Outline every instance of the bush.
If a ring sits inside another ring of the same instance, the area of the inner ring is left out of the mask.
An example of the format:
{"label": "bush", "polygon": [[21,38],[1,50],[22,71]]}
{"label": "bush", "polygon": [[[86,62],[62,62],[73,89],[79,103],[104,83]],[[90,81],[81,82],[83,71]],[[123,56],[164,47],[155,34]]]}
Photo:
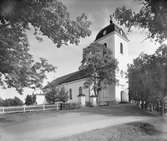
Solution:
{"label": "bush", "polygon": [[0,106],[4,106],[4,101],[1,97],[0,100]]}
{"label": "bush", "polygon": [[91,102],[87,101],[86,104],[87,107],[93,107],[93,106]]}
{"label": "bush", "polygon": [[58,92],[55,88],[51,88],[50,90],[45,93],[45,97],[47,102],[50,104],[54,104],[56,101],[57,94]]}
{"label": "bush", "polygon": [[68,101],[68,92],[66,92],[64,88],[65,87],[61,88],[60,92],[59,90],[55,88],[51,88],[45,93],[45,97],[48,103],[50,104],[54,104],[56,102],[64,102],[64,103]]}
{"label": "bush", "polygon": [[0,106],[22,106],[23,105],[23,101],[17,97],[14,97],[14,99],[10,98],[3,100],[2,98],[0,101]]}
{"label": "bush", "polygon": [[59,90],[57,97],[56,95],[56,101],[59,101],[64,102],[64,103],[68,101],[68,93],[67,91],[66,93],[64,88],[61,88],[60,92]]}
{"label": "bush", "polygon": [[17,97],[15,97],[14,100],[14,105],[19,106],[23,105],[23,101]]}
{"label": "bush", "polygon": [[25,100],[25,104],[28,105],[32,105],[36,103],[36,95],[27,95]]}

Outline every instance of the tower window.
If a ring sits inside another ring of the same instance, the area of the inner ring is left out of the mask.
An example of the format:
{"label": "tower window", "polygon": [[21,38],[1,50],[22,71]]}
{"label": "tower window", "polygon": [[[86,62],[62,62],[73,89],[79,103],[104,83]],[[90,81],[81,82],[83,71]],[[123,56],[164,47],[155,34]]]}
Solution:
{"label": "tower window", "polygon": [[82,87],[79,87],[79,95],[82,95]]}
{"label": "tower window", "polygon": [[[103,56],[105,56],[106,52],[105,48],[104,50],[103,48]],[[107,43],[104,43],[104,46],[107,47]]]}
{"label": "tower window", "polygon": [[107,43],[104,43],[104,46],[107,47]]}
{"label": "tower window", "polygon": [[120,53],[123,54],[123,45],[124,44],[120,43]]}
{"label": "tower window", "polygon": [[107,31],[105,29],[103,32],[103,35],[106,35]]}
{"label": "tower window", "polygon": [[72,99],[72,89],[69,89],[69,98]]}

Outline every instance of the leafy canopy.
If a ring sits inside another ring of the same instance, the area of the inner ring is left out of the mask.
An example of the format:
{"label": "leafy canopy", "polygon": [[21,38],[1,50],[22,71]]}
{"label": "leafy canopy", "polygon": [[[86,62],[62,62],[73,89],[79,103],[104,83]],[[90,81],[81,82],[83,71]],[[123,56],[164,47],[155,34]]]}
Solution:
{"label": "leafy canopy", "polygon": [[167,45],[161,45],[153,55],[149,55],[145,54],[141,55],[137,58],[134,60],[133,64],[130,65],[128,71],[129,83],[130,95],[131,99],[149,101],[155,101],[159,99],[159,100],[166,96],[167,88],[166,90],[167,82],[167,74],[166,76],[167,68]]}
{"label": "leafy canopy", "polygon": [[15,87],[18,92],[22,93],[24,87],[28,87],[33,88],[38,87],[38,88],[42,87],[42,82],[46,76],[46,72],[54,71],[56,68],[49,64],[46,59],[41,58],[38,62],[34,61],[32,56],[29,52],[29,45],[26,33],[26,31],[30,29],[30,25],[34,27],[35,30],[34,35],[38,40],[41,40],[43,36],[47,36],[50,39],[55,43],[58,48],[63,45],[73,44],[78,44],[80,39],[90,35],[91,33],[89,29],[90,23],[87,18],[85,14],[83,14],[74,20],[71,19],[66,7],[63,4],[63,3],[56,0],[2,0],[0,2],[0,84],[4,86],[11,87]]}
{"label": "leafy canopy", "polygon": [[[125,25],[129,30],[130,31],[133,26],[137,26],[148,30],[148,38],[153,39],[154,39],[157,41],[162,42],[167,39],[167,1],[165,0],[142,0],[143,3],[143,5],[139,12],[135,12],[130,9],[126,8],[125,6],[121,8],[116,8],[116,9],[113,15],[115,19],[119,22],[120,25]],[[137,0],[140,1],[142,1],[141,0]]]}
{"label": "leafy canopy", "polygon": [[52,85],[48,85],[48,87],[44,89],[45,93],[44,91],[45,95],[45,97],[48,103],[50,104],[54,104],[56,102],[67,102],[68,100],[68,91],[67,93],[64,87],[62,87],[59,91],[59,89]]}

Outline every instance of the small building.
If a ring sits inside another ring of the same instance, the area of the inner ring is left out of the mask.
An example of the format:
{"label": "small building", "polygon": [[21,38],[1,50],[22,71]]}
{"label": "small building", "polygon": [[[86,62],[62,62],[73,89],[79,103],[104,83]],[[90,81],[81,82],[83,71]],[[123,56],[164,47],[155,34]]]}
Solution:
{"label": "small building", "polygon": [[[125,33],[121,28],[114,24],[111,20],[109,25],[104,28],[98,33],[94,42],[98,43],[103,44],[112,50],[113,55],[116,59],[118,62],[118,68],[115,72],[117,81],[118,79],[118,83],[108,86],[105,88],[101,90],[99,95],[98,100],[100,104],[103,104],[107,102],[127,102],[129,97],[128,94],[128,78],[126,77],[128,60],[128,41],[129,41]],[[84,94],[85,95],[85,99],[86,101],[90,101],[90,96],[94,95],[90,88],[85,88],[84,85],[85,81],[89,74],[89,72],[85,70],[80,70],[82,71],[77,71],[61,77],[51,82],[51,85],[56,86],[54,87],[60,88],[64,87],[66,91],[68,91],[69,98],[68,102],[74,103],[78,103],[79,102],[78,95]]]}

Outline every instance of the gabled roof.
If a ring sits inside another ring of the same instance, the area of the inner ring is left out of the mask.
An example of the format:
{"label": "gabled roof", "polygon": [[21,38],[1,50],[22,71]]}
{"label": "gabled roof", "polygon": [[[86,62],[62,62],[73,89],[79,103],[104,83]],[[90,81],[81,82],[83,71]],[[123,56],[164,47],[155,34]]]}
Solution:
{"label": "gabled roof", "polygon": [[115,31],[118,33],[127,40],[128,40],[128,39],[124,31],[116,25],[113,23],[109,23],[111,24],[107,26],[100,31],[97,35],[95,41],[105,36],[110,33],[114,32]]}
{"label": "gabled roof", "polygon": [[86,77],[90,76],[90,71],[86,70],[79,70],[81,71],[77,71],[66,75],[58,78],[54,80],[46,86],[44,87],[46,88],[50,86],[48,85],[52,85],[56,86],[61,85],[61,84],[70,82],[78,80],[85,78],[88,78]]}

